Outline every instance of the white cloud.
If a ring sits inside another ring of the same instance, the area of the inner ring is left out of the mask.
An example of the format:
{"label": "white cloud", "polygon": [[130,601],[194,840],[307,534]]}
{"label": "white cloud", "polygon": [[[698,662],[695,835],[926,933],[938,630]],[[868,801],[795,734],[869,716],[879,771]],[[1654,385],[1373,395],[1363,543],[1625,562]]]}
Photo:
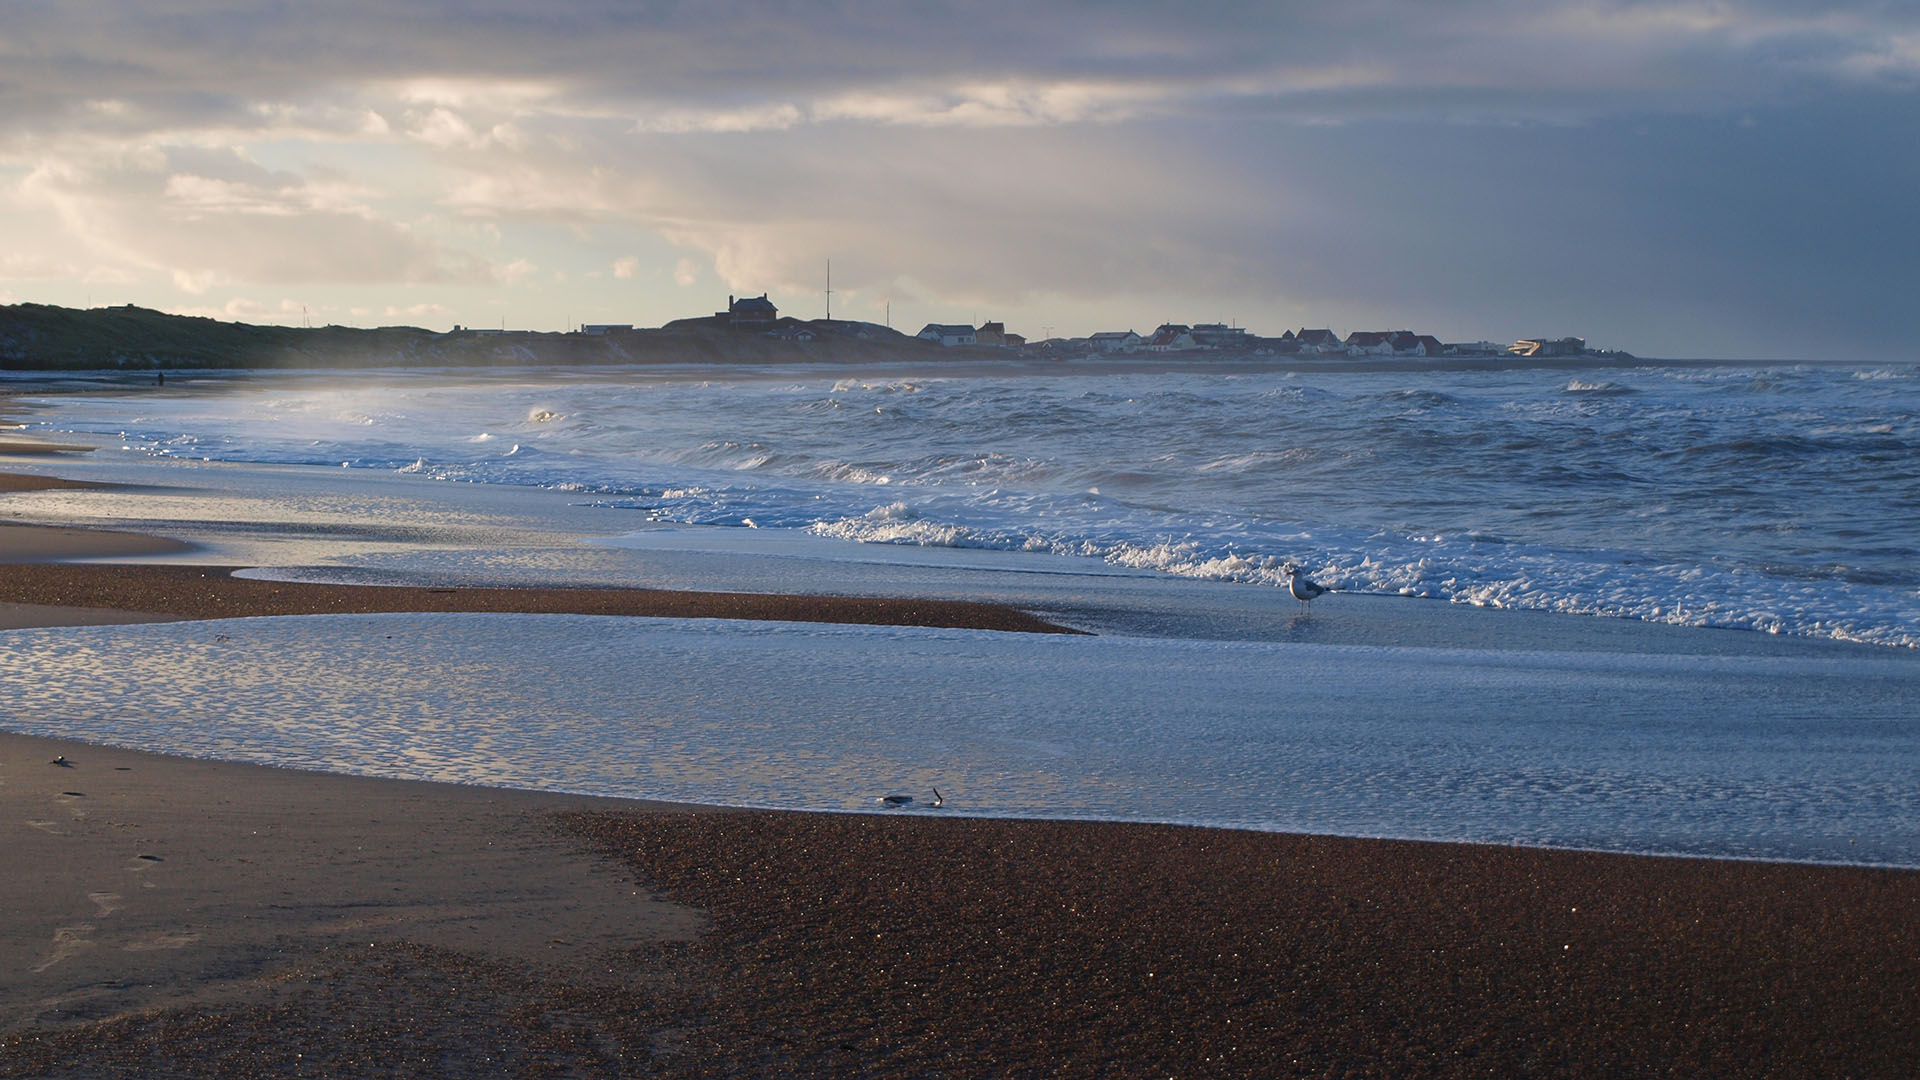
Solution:
{"label": "white cloud", "polygon": [[0,252],[0,280],[49,280],[67,278],[75,275],[76,267],[72,262],[55,258],[50,253],[34,252]]}
{"label": "white cloud", "polygon": [[625,256],[615,260],[612,265],[613,277],[620,279],[631,279],[637,274],[640,267],[640,260],[633,256]]}
{"label": "white cloud", "polygon": [[303,309],[297,301],[283,300],[276,304],[270,304],[247,296],[237,296],[215,305],[184,306],[177,309],[178,314],[223,320],[261,324],[298,325],[302,321]]}
{"label": "white cloud", "polygon": [[677,260],[674,271],[674,279],[677,284],[684,287],[688,287],[698,283],[700,276],[700,266],[695,260],[683,257]]}
{"label": "white cloud", "polygon": [[422,320],[430,318],[437,319],[447,319],[452,317],[454,313],[450,308],[438,303],[420,303],[402,307],[390,305],[384,309],[384,317]]}
{"label": "white cloud", "polygon": [[233,151],[143,144],[43,159],[17,184],[13,201],[24,211],[35,211],[56,221],[68,244],[79,244],[108,266],[163,273],[183,291],[199,295],[221,283],[472,281],[486,276],[477,259],[441,250],[436,243],[356,200],[354,185],[269,170]]}
{"label": "white cloud", "polygon": [[519,258],[505,264],[493,266],[492,271],[494,279],[500,283],[511,286],[526,280],[539,271],[539,266],[524,258]]}
{"label": "white cloud", "polygon": [[223,280],[223,275],[218,270],[191,270],[176,268],[169,272],[176,287],[186,293],[194,295],[204,294],[211,288]]}

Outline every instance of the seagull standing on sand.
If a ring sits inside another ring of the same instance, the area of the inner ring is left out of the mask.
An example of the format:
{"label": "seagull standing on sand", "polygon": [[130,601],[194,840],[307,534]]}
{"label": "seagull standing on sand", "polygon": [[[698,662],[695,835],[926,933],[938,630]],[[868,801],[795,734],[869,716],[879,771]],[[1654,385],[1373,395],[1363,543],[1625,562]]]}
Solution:
{"label": "seagull standing on sand", "polygon": [[1298,568],[1291,562],[1283,567],[1291,595],[1300,602],[1303,608],[1309,611],[1312,600],[1328,591],[1326,588],[1301,575]]}

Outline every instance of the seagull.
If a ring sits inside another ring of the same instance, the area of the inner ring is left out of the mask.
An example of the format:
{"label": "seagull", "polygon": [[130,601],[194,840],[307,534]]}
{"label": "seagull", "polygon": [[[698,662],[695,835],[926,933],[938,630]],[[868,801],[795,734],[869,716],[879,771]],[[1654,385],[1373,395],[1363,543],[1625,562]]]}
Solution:
{"label": "seagull", "polygon": [[1283,567],[1291,594],[1309,612],[1312,600],[1328,591],[1326,588],[1300,575],[1298,568],[1290,562]]}
{"label": "seagull", "polygon": [[932,789],[934,797],[931,806],[935,808],[943,807],[944,802],[944,798],[938,791],[937,786]]}
{"label": "seagull", "polygon": [[73,764],[64,757],[64,755],[60,755],[50,761],[49,764],[60,767],[68,768],[72,768]]}
{"label": "seagull", "polygon": [[911,804],[915,801],[913,796],[907,795],[892,794],[876,797],[875,801],[883,805],[894,808],[905,806]]}

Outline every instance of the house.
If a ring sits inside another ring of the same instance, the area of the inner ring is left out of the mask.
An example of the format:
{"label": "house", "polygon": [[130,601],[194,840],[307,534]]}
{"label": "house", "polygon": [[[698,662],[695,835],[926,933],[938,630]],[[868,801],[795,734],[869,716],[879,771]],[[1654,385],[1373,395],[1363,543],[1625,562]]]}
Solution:
{"label": "house", "polygon": [[1217,324],[1196,324],[1191,331],[1192,338],[1201,348],[1216,349],[1243,349],[1251,346],[1254,340],[1245,329],[1216,323]]}
{"label": "house", "polygon": [[1110,353],[1138,351],[1145,340],[1135,332],[1129,330],[1121,332],[1098,332],[1089,336],[1088,343],[1097,351]]}
{"label": "house", "polygon": [[1147,341],[1145,347],[1148,351],[1159,352],[1183,351],[1197,349],[1201,347],[1192,335],[1191,328],[1183,324],[1161,324]]}
{"label": "house", "polygon": [[1507,347],[1496,342],[1483,340],[1472,342],[1449,343],[1443,346],[1444,354],[1458,356],[1496,356],[1506,353]]}
{"label": "house", "polygon": [[777,309],[764,292],[758,297],[729,298],[729,307],[727,311],[716,313],[716,318],[725,318],[729,326],[770,326],[779,320]]}
{"label": "house", "polygon": [[1008,332],[1004,334],[1002,343],[1005,347],[1014,348],[1024,347],[1027,343],[1027,339],[1022,335]]}
{"label": "house", "polygon": [[1346,351],[1346,344],[1329,329],[1312,329],[1302,328],[1294,337],[1299,342],[1300,352],[1337,353]]}
{"label": "house", "polygon": [[1438,340],[1428,335],[1417,335],[1407,330],[1391,331],[1357,331],[1349,335],[1345,344],[1349,355],[1366,356],[1422,357],[1439,355],[1442,348]]}
{"label": "house", "polygon": [[1507,352],[1515,356],[1534,358],[1580,356],[1587,350],[1584,339],[1576,337],[1566,337],[1559,339],[1522,339],[1507,348]]}
{"label": "house", "polygon": [[766,331],[766,336],[780,340],[796,342],[810,342],[816,340],[816,334],[812,329],[802,326],[785,326]]}
{"label": "house", "polygon": [[1403,357],[1421,357],[1429,355],[1421,336],[1405,330],[1391,332],[1388,339],[1393,355]]}
{"label": "house", "polygon": [[1394,353],[1392,341],[1393,332],[1385,331],[1356,331],[1349,334],[1344,343],[1345,350],[1349,355],[1362,356],[1388,356]]}
{"label": "house", "polygon": [[582,334],[588,336],[605,336],[611,333],[619,333],[630,332],[633,328],[632,324],[584,324],[579,328]]}
{"label": "house", "polygon": [[977,344],[977,331],[969,324],[937,324],[929,323],[915,337],[935,343],[945,347],[970,346]]}
{"label": "house", "polygon": [[975,332],[975,343],[984,346],[1000,346],[1006,344],[1006,334],[1003,322],[991,321],[983,324]]}

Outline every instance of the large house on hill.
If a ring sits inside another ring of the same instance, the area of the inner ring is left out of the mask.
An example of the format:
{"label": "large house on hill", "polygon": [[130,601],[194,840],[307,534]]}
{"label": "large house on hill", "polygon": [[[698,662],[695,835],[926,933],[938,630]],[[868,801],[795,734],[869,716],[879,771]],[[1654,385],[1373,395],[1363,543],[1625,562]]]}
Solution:
{"label": "large house on hill", "polygon": [[758,297],[743,297],[737,299],[730,295],[728,311],[716,313],[716,318],[725,318],[730,326],[770,326],[778,321],[778,310],[765,293]]}

